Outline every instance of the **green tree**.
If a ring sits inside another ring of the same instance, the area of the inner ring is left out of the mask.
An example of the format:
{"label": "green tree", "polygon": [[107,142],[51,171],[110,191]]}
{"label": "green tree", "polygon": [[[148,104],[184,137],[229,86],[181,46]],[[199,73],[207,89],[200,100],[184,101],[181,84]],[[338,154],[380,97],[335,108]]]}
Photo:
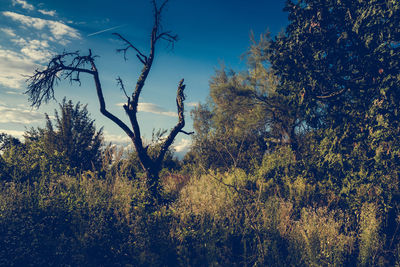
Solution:
{"label": "green tree", "polygon": [[43,128],[31,129],[25,132],[23,142],[11,136],[2,134],[0,137],[0,147],[2,152],[0,164],[3,171],[1,177],[2,179],[18,181],[33,181],[38,180],[44,177],[55,176],[66,174],[76,174],[83,171],[92,170],[100,171],[102,162],[101,156],[103,143],[102,130],[96,131],[94,120],[90,118],[87,108],[79,103],[73,105],[72,101],[67,101],[64,99],[60,106],[60,113],[55,111],[54,127],[51,119],[46,113],[46,126]]}
{"label": "green tree", "polygon": [[222,69],[210,80],[210,95],[208,103],[200,105],[193,110],[192,114],[195,132],[193,150],[205,168],[221,168],[225,169],[232,167],[247,168],[252,160],[260,160],[265,150],[264,131],[264,125],[260,124],[262,117],[259,107],[255,106],[252,99],[243,94],[249,90],[249,86],[244,75]]}
{"label": "green tree", "polygon": [[248,63],[248,72],[238,73],[221,68],[210,81],[210,92],[208,102],[200,105],[192,112],[195,130],[193,152],[198,155],[206,167],[238,167],[247,169],[251,166],[250,162],[260,163],[266,151],[273,151],[280,146],[290,146],[292,150],[298,153],[301,134],[300,128],[305,125],[302,118],[302,108],[295,99],[282,93],[282,88],[286,88],[286,84],[282,84],[274,71],[269,67],[270,51],[270,42],[269,34],[261,35],[258,42],[252,35],[250,48],[245,55]]}
{"label": "green tree", "polygon": [[[386,215],[385,225],[386,233],[394,240],[400,239],[395,230],[397,211],[399,203],[400,145],[398,137],[400,133],[400,79],[398,75],[400,71],[400,3],[396,1],[378,1],[301,0],[287,2],[286,9],[289,13],[289,23],[284,33],[278,36],[270,43],[271,65],[283,86],[281,92],[297,102],[304,110],[305,124],[313,129],[307,141],[309,148],[304,157],[307,161],[304,167],[304,175],[319,186],[318,190],[322,195],[330,191],[339,196],[336,201],[343,208],[360,209],[364,202],[379,202],[379,212]],[[396,241],[386,243],[385,251],[393,251]]]}
{"label": "green tree", "polygon": [[[400,32],[397,26],[400,22],[400,4],[395,1],[346,1],[324,0],[287,1],[286,9],[289,13],[289,23],[285,34],[281,34],[271,42],[270,57],[272,67],[285,87],[282,92],[298,102],[304,108],[307,124],[317,130],[315,137],[320,140],[316,162],[321,171],[330,170],[325,176],[340,187],[348,187],[343,193],[347,194],[360,187],[360,183],[377,184],[381,182],[393,190],[397,187],[399,165],[395,164],[400,150],[397,139],[400,124],[399,86]],[[381,157],[391,158],[383,161]]]}
{"label": "green tree", "polygon": [[272,67],[283,82],[295,84],[288,94],[302,99],[302,103],[307,107],[309,123],[316,124],[321,124],[327,127],[341,125],[348,122],[354,122],[356,118],[363,124],[366,113],[376,99],[396,97],[399,49],[399,31],[397,26],[399,22],[399,3],[395,1],[348,1],[326,0],[287,1],[286,9],[289,13],[289,24],[285,33],[278,36],[271,44],[271,59]]}
{"label": "green tree", "polygon": [[55,110],[55,115],[54,124],[46,113],[46,124],[45,128],[40,128],[36,131],[27,132],[26,138],[33,140],[43,140],[44,146],[47,154],[52,154],[57,153],[62,154],[65,161],[73,173],[89,170],[100,170],[101,166],[101,149],[103,142],[102,129],[96,131],[94,120],[90,118],[86,105],[82,106],[79,102],[74,106],[71,100],[68,101],[64,98],[61,104],[59,105],[60,111]]}

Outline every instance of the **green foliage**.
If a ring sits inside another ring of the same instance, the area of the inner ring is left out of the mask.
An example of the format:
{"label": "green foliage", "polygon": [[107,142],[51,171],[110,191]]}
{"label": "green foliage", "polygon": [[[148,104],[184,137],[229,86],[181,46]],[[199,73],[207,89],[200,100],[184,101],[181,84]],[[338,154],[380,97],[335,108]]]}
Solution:
{"label": "green foliage", "polygon": [[369,1],[306,0],[288,2],[285,10],[289,12],[289,23],[285,34],[280,35],[271,43],[271,63],[273,68],[285,83],[291,83],[296,85],[288,93],[294,97],[300,98],[307,109],[309,123],[322,123],[323,125],[335,127],[344,123],[363,123],[365,114],[375,100],[388,99],[395,100],[397,96],[398,80],[397,75],[399,68],[398,62],[399,52],[399,31],[397,26],[399,22],[398,12],[400,8],[399,3],[392,1],[381,3],[373,0]]}
{"label": "green foliage", "polygon": [[302,209],[300,221],[296,222],[294,232],[292,237],[296,238],[298,248],[301,248],[301,254],[303,259],[307,266],[344,266],[353,249],[354,237],[353,233],[348,231],[347,227],[349,226],[343,214],[339,212],[329,212],[326,207],[315,209]]}
{"label": "green foliage", "polygon": [[223,168],[226,170],[230,167],[249,168],[248,163],[254,161],[259,161],[262,157],[265,147],[263,126],[261,122],[263,118],[263,114],[261,109],[253,106],[254,100],[242,95],[249,91],[249,86],[244,76],[233,72],[228,72],[224,69],[217,72],[210,83],[210,99],[208,104],[196,107],[192,112],[194,123],[195,132],[193,150],[198,159],[205,168]]}
{"label": "green foliage", "polygon": [[[0,135],[0,265],[22,265],[28,262],[33,265],[187,266],[392,266],[400,263],[400,196],[399,185],[400,165],[399,22],[400,4],[395,1],[376,1],[301,0],[287,2],[289,21],[286,31],[273,39],[264,34],[257,43],[254,38],[247,54],[248,71],[239,73],[221,68],[211,80],[208,102],[195,108],[192,114],[196,133],[193,138],[193,147],[181,163],[174,159],[172,151],[167,151],[160,175],[163,202],[154,205],[136,152],[126,154],[110,145],[101,152],[101,130],[97,131],[85,108],[64,100],[54,123],[47,117],[46,128],[27,131],[24,143],[7,135]],[[153,141],[145,148],[151,160],[159,153],[165,131],[153,132]]]}
{"label": "green foliage", "polygon": [[33,140],[26,140],[26,142],[15,145],[11,145],[3,151],[2,158],[4,160],[6,172],[4,176],[5,180],[22,181],[37,181],[45,177],[49,177],[53,175],[60,175],[67,171],[69,167],[65,164],[65,160],[62,153],[47,154],[43,140],[31,141]]}
{"label": "green foliage", "polygon": [[51,179],[40,183],[28,184],[9,183],[1,185],[0,192],[1,196],[0,207],[0,265],[5,266],[24,265],[28,263],[35,266],[53,265],[94,266],[124,266],[128,264],[136,266],[162,265],[162,262],[174,262],[170,258],[174,258],[173,246],[168,243],[168,234],[162,230],[168,228],[168,215],[164,210],[154,213],[147,212],[145,205],[144,185],[121,178],[116,178],[113,182],[98,179],[94,173],[88,172],[79,177],[63,177],[57,180]]}
{"label": "green foliage", "polygon": [[65,97],[60,105],[60,114],[56,109],[55,114],[55,126],[46,113],[46,127],[42,129],[28,133],[26,138],[35,140],[43,139],[47,153],[49,154],[60,153],[64,153],[64,158],[73,173],[89,170],[99,170],[101,163],[100,157],[102,142],[102,128],[97,132],[93,121],[90,117],[86,106],[82,106],[79,102],[74,106],[71,100],[67,102]]}
{"label": "green foliage", "polygon": [[361,266],[369,266],[378,264],[379,254],[381,252],[383,243],[379,232],[380,232],[381,223],[377,213],[378,211],[376,205],[369,203],[364,203],[361,210],[360,217],[359,238],[360,242],[359,249],[359,262]]}
{"label": "green foliage", "polygon": [[71,101],[66,102],[65,98],[60,106],[60,115],[55,110],[55,129],[48,115],[46,115],[46,128],[32,129],[26,132],[24,143],[10,136],[2,135],[0,140],[2,153],[1,157],[0,165],[4,172],[1,176],[2,180],[25,181],[39,181],[45,177],[58,176],[64,174],[75,174],[83,171],[92,170],[100,171],[102,162],[101,156],[102,142],[102,130],[96,131],[94,124],[94,120],[90,119],[87,109],[79,104],[73,105]]}

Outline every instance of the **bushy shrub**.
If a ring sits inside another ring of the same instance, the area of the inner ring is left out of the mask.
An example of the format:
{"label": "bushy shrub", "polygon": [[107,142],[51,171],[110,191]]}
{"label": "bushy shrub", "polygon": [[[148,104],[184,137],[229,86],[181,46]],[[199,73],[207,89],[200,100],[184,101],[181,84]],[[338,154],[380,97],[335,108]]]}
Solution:
{"label": "bushy shrub", "polygon": [[380,234],[381,222],[378,214],[378,210],[376,205],[372,203],[364,203],[360,212],[358,240],[359,238],[359,264],[362,266],[368,266],[377,265],[383,243],[383,239]]}
{"label": "bushy shrub", "polygon": [[51,265],[80,266],[125,266],[129,264],[136,266],[163,265],[176,259],[174,248],[171,244],[168,232],[170,217],[167,211],[160,206],[160,210],[149,209],[146,205],[146,192],[140,182],[134,182],[117,176],[113,182],[99,179],[91,172],[86,172],[80,176],[74,177],[64,176],[60,178],[44,180],[33,184],[13,182],[2,184],[0,188],[0,266],[47,266]]}
{"label": "bushy shrub", "polygon": [[348,225],[344,214],[338,211],[330,211],[325,207],[315,209],[307,208],[302,210],[300,220],[296,221],[291,238],[299,250],[303,260],[307,266],[341,266],[346,265],[348,257],[354,249],[354,233],[347,229]]}

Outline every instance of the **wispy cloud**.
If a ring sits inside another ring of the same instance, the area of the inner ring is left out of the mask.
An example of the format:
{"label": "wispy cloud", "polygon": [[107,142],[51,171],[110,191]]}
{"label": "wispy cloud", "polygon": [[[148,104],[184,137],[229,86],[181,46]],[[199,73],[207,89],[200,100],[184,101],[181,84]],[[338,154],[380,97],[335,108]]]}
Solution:
{"label": "wispy cloud", "polygon": [[138,106],[138,111],[146,112],[160,115],[172,117],[177,117],[177,113],[176,112],[168,111],[161,107],[153,103],[139,103]]}
{"label": "wispy cloud", "polygon": [[49,45],[47,40],[25,40],[24,38],[18,37],[20,38],[11,39],[12,42],[22,47],[20,51],[23,54],[35,61],[44,62],[46,62],[53,54],[49,49]]}
{"label": "wispy cloud", "polygon": [[27,56],[33,60],[41,62],[46,62],[53,54],[48,50],[49,46],[48,42],[45,40],[39,41],[41,40],[29,40],[27,43],[21,50],[22,53]]}
{"label": "wispy cloud", "polygon": [[29,4],[27,1],[23,0],[12,0],[12,2],[14,6],[19,5],[24,9],[29,10],[31,11],[35,9],[33,5]]}
{"label": "wispy cloud", "polygon": [[32,74],[35,68],[39,67],[32,59],[13,51],[7,49],[3,49],[0,45],[0,84],[10,88],[13,88],[17,89],[21,88],[23,83],[26,79],[26,75]]}
{"label": "wispy cloud", "polygon": [[192,143],[190,139],[184,139],[184,138],[179,141],[178,142],[177,144],[173,146],[176,152],[179,153],[184,153],[188,152]]}
{"label": "wispy cloud", "polygon": [[81,37],[77,30],[61,22],[52,20],[48,20],[24,15],[9,11],[4,11],[6,12],[2,12],[3,15],[8,17],[15,21],[17,21],[26,26],[31,27],[37,30],[42,30],[46,28],[51,32],[55,39],[60,40],[64,39],[67,37],[74,39],[80,39]]}
{"label": "wispy cloud", "polygon": [[14,95],[23,95],[23,93],[22,92],[12,91],[6,91],[7,94]]}
{"label": "wispy cloud", "polygon": [[56,11],[54,10],[44,10],[40,9],[37,11],[44,15],[54,16],[53,17],[56,15]]}
{"label": "wispy cloud", "polygon": [[0,129],[0,133],[4,133],[20,139],[22,139],[23,136],[25,132],[23,131],[14,130]]}
{"label": "wispy cloud", "polygon": [[[21,27],[9,28],[0,28],[0,32],[4,32],[6,37],[15,45],[7,47],[0,46],[0,84],[8,88],[20,89],[27,77],[33,73],[34,69],[40,68],[40,64],[48,61],[54,54],[52,47],[59,45],[64,45],[73,39],[80,39],[81,35],[77,30],[67,25],[60,21],[51,20],[28,16],[9,11],[5,11],[0,14],[14,21],[20,23]],[[16,0],[13,5],[25,5],[25,9],[30,9],[26,1]],[[30,34],[25,34],[28,30]],[[50,11],[49,15],[54,14]]]}
{"label": "wispy cloud", "polygon": [[[155,114],[160,115],[172,117],[177,117],[177,113],[172,111],[168,111],[165,109],[153,103],[142,102],[144,103],[138,103],[138,111],[146,112]],[[118,103],[117,106],[122,106],[126,103]]]}
{"label": "wispy cloud", "polygon": [[8,123],[29,124],[40,121],[44,120],[44,116],[43,114],[29,109],[19,108],[10,107],[2,105],[0,107],[0,123]]}
{"label": "wispy cloud", "polygon": [[15,30],[13,30],[9,28],[1,28],[0,30],[9,36],[14,37],[16,37],[16,35],[14,31]]}
{"label": "wispy cloud", "polygon": [[123,25],[121,25],[113,27],[99,31],[92,33],[87,35],[88,37],[103,33],[104,32],[105,32],[117,29],[121,27],[125,26],[125,24]]}
{"label": "wispy cloud", "polygon": [[131,143],[131,141],[129,137],[125,135],[120,135],[110,134],[109,132],[105,131],[103,135],[105,140],[107,143],[110,142],[114,144],[121,145],[127,145]]}

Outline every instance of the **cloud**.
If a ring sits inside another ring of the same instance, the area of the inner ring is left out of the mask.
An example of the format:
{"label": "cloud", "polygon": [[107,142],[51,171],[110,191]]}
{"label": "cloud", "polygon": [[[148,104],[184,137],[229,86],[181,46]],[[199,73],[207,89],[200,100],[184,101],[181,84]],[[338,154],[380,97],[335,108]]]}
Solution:
{"label": "cloud", "polygon": [[190,139],[181,139],[177,144],[173,146],[176,152],[179,153],[185,153],[189,150],[192,143]]}
{"label": "cloud", "polygon": [[29,109],[19,108],[15,108],[4,106],[0,106],[0,123],[10,123],[29,124],[40,121],[44,120],[44,116],[43,114]]}
{"label": "cloud", "polygon": [[0,133],[5,133],[9,135],[13,135],[11,136],[15,137],[19,139],[23,139],[22,138],[25,132],[24,131],[12,130],[0,129]]}
{"label": "cloud", "polygon": [[3,85],[7,87],[12,88],[18,89],[22,87],[23,82],[27,79],[26,76],[32,74],[35,68],[39,67],[32,59],[10,50],[4,49],[3,50],[0,45],[0,85]]}
{"label": "cloud", "polygon": [[12,37],[16,37],[16,35],[14,31],[12,29],[8,28],[4,28],[0,29],[2,31],[8,35]]}
{"label": "cloud", "polygon": [[[71,27],[61,22],[52,20],[41,19],[19,14],[10,11],[0,12],[1,14],[21,24],[25,27],[25,31],[29,31],[37,37],[26,37],[22,38],[17,29],[5,28],[0,28],[0,32],[4,32],[7,36],[11,37],[10,40],[14,45],[6,48],[0,46],[0,85],[10,88],[16,89],[20,89],[27,77],[32,74],[34,70],[41,67],[39,64],[47,62],[55,53],[49,48],[53,46],[52,42],[64,45],[72,39],[80,39],[81,37],[78,31]],[[13,3],[22,5],[27,1],[16,1]]]}
{"label": "cloud", "polygon": [[[168,111],[165,109],[153,103],[142,102],[144,103],[138,103],[138,111],[146,112],[155,114],[160,115],[172,117],[177,117],[177,113],[172,111]],[[127,103],[118,103],[117,106],[122,106],[126,104]]]}
{"label": "cloud", "polygon": [[56,15],[56,11],[55,10],[51,10],[47,11],[48,10],[43,10],[39,9],[38,12],[42,13],[44,15],[54,16]]}
{"label": "cloud", "polygon": [[124,135],[120,135],[110,134],[110,133],[106,131],[105,130],[103,135],[106,143],[110,142],[114,144],[121,145],[126,145],[130,144],[131,140],[128,136]]}
{"label": "cloud", "polygon": [[26,44],[21,50],[22,53],[30,58],[35,61],[44,62],[48,61],[53,54],[48,49],[49,45],[47,41],[45,40],[39,41],[41,40],[30,40],[26,42]]}
{"label": "cloud", "polygon": [[7,94],[16,95],[23,95],[23,93],[14,91],[6,91]]}
{"label": "cloud", "polygon": [[65,38],[68,37],[74,39],[80,39],[81,37],[77,30],[61,22],[52,20],[48,20],[39,18],[32,17],[24,15],[9,11],[4,11],[6,12],[2,12],[3,15],[11,18],[12,20],[17,21],[26,26],[34,28],[37,30],[42,30],[48,28],[55,38],[60,41],[65,41]]}
{"label": "cloud", "polygon": [[47,40],[25,40],[24,38],[20,37],[19,38],[11,39],[12,42],[22,47],[20,51],[23,54],[35,61],[43,62],[47,62],[53,54],[49,49],[49,45]]}
{"label": "cloud", "polygon": [[146,112],[160,115],[172,117],[177,117],[177,112],[167,111],[163,108],[155,104],[151,103],[139,103],[138,106],[138,111]]}
{"label": "cloud", "polygon": [[17,5],[21,5],[23,9],[31,10],[31,11],[35,9],[34,6],[28,3],[26,2],[28,1],[22,0],[12,0],[12,2],[14,6]]}

